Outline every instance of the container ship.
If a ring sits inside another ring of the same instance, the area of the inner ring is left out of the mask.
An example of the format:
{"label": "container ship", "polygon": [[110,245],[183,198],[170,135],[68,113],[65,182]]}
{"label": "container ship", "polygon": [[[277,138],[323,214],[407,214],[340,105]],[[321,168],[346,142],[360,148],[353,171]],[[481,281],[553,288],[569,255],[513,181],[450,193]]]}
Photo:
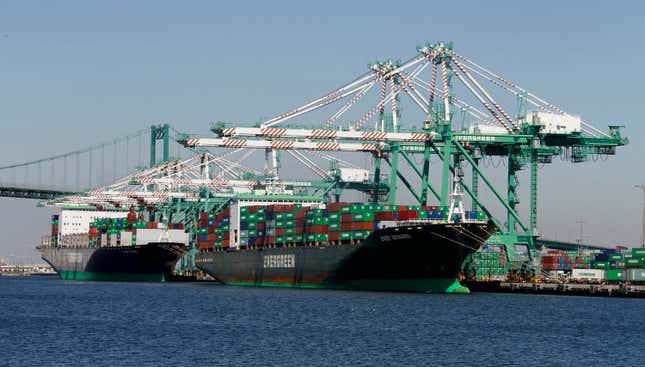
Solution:
{"label": "container ship", "polygon": [[52,266],[60,278],[64,280],[146,281],[163,282],[169,279],[179,258],[187,252],[188,234],[181,228],[168,228],[164,224],[144,221],[141,217],[138,221],[133,208],[128,211],[108,211],[89,209],[63,209],[61,214],[52,216],[52,234],[44,237],[41,245],[37,247],[43,259]]}
{"label": "container ship", "polygon": [[195,265],[224,284],[248,286],[268,286],[279,287],[447,293],[469,293],[468,289],[459,282],[461,267],[467,256],[477,251],[497,228],[480,212],[468,212],[456,213],[448,207],[383,205],[359,203],[336,203],[327,205],[310,203],[266,204],[241,201],[235,201],[217,213],[202,213],[197,232],[198,252]]}

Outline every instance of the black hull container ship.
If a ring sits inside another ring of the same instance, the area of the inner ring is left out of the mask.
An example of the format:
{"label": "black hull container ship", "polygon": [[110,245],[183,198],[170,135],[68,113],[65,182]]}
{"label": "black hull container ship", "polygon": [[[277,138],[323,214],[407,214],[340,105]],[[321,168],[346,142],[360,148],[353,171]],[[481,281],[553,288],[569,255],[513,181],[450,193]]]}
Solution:
{"label": "black hull container ship", "polygon": [[150,223],[137,219],[135,212],[83,210],[63,210],[61,214],[52,216],[52,235],[44,238],[38,249],[43,259],[52,266],[60,278],[64,280],[127,281],[141,281],[162,282],[171,279],[176,262],[187,252],[187,234],[181,229],[157,228],[166,226],[154,222]]}
{"label": "black hull container ship", "polygon": [[43,259],[52,266],[62,280],[129,281],[140,281],[163,282],[171,278],[174,267],[180,257],[186,253],[185,245],[181,243],[149,243],[144,245],[94,248],[82,247],[39,247]]}
{"label": "black hull container ship", "polygon": [[[202,245],[196,259],[197,266],[220,282],[231,285],[305,288],[452,293],[469,293],[468,289],[460,284],[459,277],[462,264],[468,255],[476,251],[490,236],[496,228],[482,217],[468,213],[461,214],[459,221],[447,221],[448,212],[436,207],[409,208],[363,204],[348,204],[347,206],[337,205],[325,210],[295,207],[291,212],[291,206],[242,207],[235,206],[223,213],[213,223],[225,223],[224,234],[229,233],[228,237],[211,248]],[[243,229],[253,222],[255,230]],[[256,211],[255,222],[248,220]],[[239,229],[234,229],[230,223],[238,223]],[[231,238],[239,243],[231,246]],[[348,206],[352,212],[343,213]]]}

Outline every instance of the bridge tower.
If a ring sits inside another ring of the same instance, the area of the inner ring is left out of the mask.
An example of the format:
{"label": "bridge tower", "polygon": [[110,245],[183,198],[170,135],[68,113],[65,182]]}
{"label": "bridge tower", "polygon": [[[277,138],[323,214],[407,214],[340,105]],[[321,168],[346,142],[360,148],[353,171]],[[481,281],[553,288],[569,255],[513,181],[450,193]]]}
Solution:
{"label": "bridge tower", "polygon": [[156,160],[157,144],[158,139],[163,141],[163,158],[162,162],[167,162],[169,159],[169,124],[161,124],[159,125],[151,125],[150,144],[150,167],[156,166],[157,162]]}

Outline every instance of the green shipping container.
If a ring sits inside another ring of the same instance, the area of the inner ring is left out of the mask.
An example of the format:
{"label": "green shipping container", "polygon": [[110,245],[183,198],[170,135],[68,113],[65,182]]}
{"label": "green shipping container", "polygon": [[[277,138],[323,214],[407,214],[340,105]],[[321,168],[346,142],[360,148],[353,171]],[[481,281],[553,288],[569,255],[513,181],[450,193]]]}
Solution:
{"label": "green shipping container", "polygon": [[328,218],[330,222],[340,222],[341,218],[341,217],[340,213],[329,213],[329,214]]}
{"label": "green shipping container", "polygon": [[636,267],[641,265],[641,263],[640,259],[636,258],[631,258],[629,259],[625,259],[625,266],[630,267]]}
{"label": "green shipping container", "polygon": [[281,221],[285,219],[285,217],[284,213],[275,213],[274,215],[274,219],[277,221]]}
{"label": "green shipping container", "polygon": [[632,248],[632,255],[635,257],[641,257],[645,256],[645,248]]}
{"label": "green shipping container", "polygon": [[620,281],[624,280],[625,271],[621,269],[608,269],[606,273],[607,280],[610,281]]}
{"label": "green shipping container", "polygon": [[623,261],[623,259],[624,259],[622,254],[611,254],[610,256],[610,260],[615,261]]}
{"label": "green shipping container", "polygon": [[352,233],[354,232],[340,232],[340,239],[343,240],[350,240],[352,237]]}
{"label": "green shipping container", "polygon": [[323,233],[318,233],[320,234],[315,234],[315,240],[318,241],[325,241],[325,242],[329,240],[328,235],[329,234]]}
{"label": "green shipping container", "polygon": [[340,228],[340,224],[338,223],[329,223],[329,231],[339,231]]}
{"label": "green shipping container", "polygon": [[609,262],[596,262],[594,266],[595,266],[595,269],[605,269],[609,268]]}
{"label": "green shipping container", "polygon": [[318,225],[330,224],[329,223],[329,219],[326,217],[317,217],[313,219],[313,224]]}
{"label": "green shipping container", "polygon": [[286,228],[285,230],[285,234],[288,235],[294,235],[295,233],[295,228]]}
{"label": "green shipping container", "polygon": [[374,219],[374,213],[372,212],[363,212],[361,213],[355,213],[353,216],[353,220],[356,221],[360,222],[363,221],[373,221]]}

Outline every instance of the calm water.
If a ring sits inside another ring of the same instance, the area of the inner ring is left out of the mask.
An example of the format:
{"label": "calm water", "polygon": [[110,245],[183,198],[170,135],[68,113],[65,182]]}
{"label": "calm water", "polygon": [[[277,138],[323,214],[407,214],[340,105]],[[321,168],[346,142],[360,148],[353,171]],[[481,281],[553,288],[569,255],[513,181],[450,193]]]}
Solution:
{"label": "calm water", "polygon": [[645,364],[645,300],[489,294],[441,295],[229,287],[212,284],[170,284],[66,282],[51,278],[20,278],[0,277],[0,366],[103,366],[284,365],[295,366],[336,365],[369,366],[375,365],[494,366],[528,365],[543,366],[639,366]]}

